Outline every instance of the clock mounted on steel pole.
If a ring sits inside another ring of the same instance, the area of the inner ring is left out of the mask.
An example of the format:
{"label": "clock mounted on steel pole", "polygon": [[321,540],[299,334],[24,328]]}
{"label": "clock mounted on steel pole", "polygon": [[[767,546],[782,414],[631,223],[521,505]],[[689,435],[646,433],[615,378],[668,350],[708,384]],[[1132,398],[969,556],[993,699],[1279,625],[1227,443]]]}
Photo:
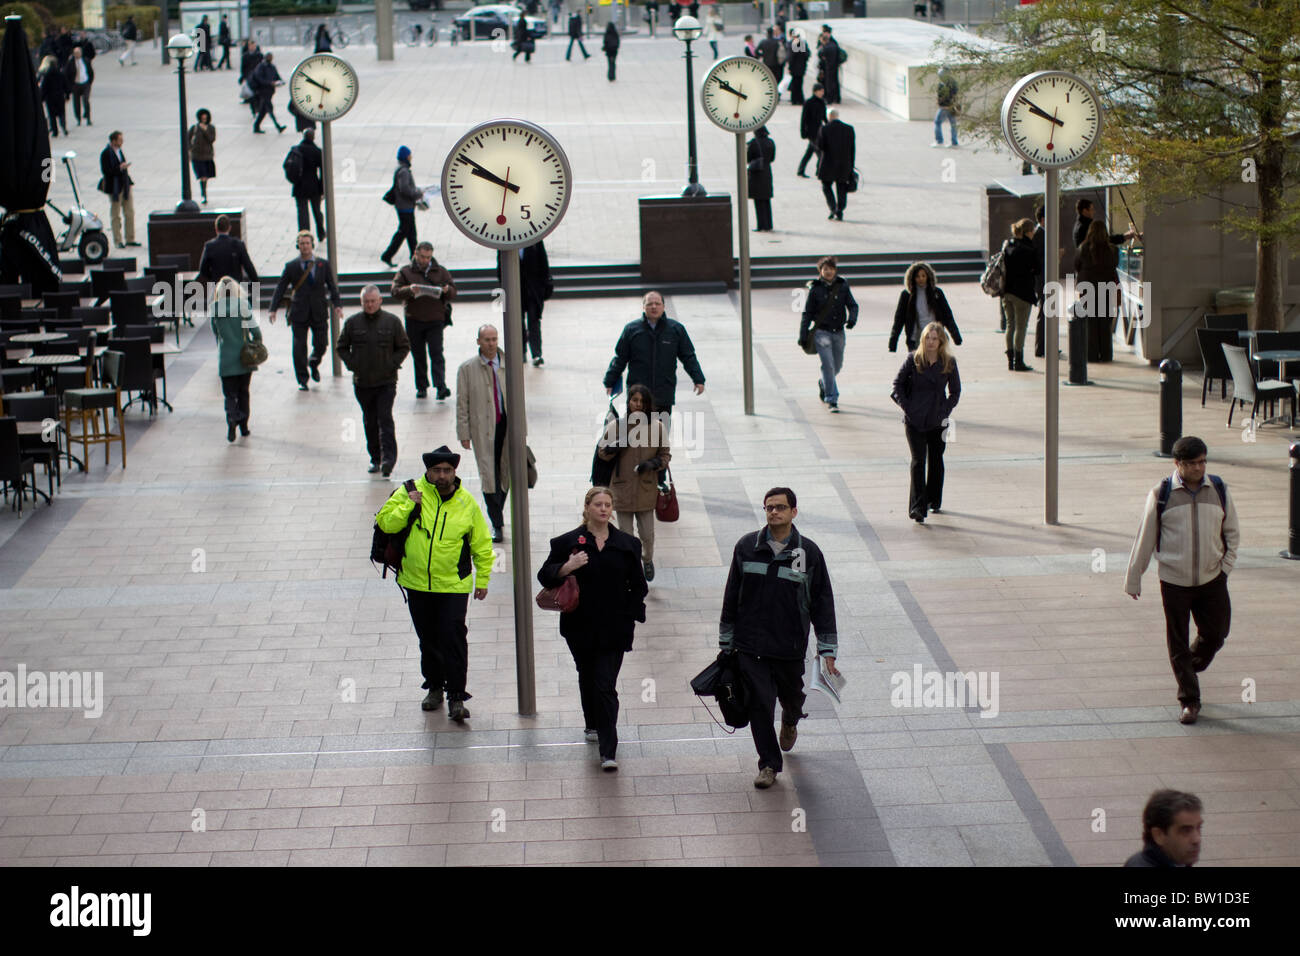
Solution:
{"label": "clock mounted on steel pole", "polygon": [[321,122],[336,120],[348,112],[356,102],[359,86],[356,72],[348,62],[330,53],[316,53],[302,60],[292,72],[289,83],[289,94],[296,108],[307,118]]}

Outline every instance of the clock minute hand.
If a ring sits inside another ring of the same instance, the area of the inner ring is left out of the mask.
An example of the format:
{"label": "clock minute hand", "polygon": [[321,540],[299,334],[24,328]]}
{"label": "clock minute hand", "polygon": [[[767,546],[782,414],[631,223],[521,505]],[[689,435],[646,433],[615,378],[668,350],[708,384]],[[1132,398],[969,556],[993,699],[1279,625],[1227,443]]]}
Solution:
{"label": "clock minute hand", "polygon": [[496,185],[500,186],[518,193],[520,187],[516,184],[509,183],[489,171],[469,158],[462,155],[458,157],[460,161],[471,166],[473,175],[480,177]]}
{"label": "clock minute hand", "polygon": [[1049,114],[1041,108],[1026,99],[1025,101],[1030,112],[1043,118],[1048,120],[1054,124],[1062,126],[1064,125],[1063,121],[1059,120],[1055,115]]}

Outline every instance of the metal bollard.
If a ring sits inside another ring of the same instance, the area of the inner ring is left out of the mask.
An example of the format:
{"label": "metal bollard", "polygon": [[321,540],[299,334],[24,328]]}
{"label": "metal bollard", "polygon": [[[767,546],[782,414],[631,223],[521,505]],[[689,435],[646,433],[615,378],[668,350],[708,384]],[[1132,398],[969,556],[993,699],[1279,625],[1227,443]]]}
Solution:
{"label": "metal bollard", "polygon": [[1181,404],[1182,374],[1181,364],[1173,359],[1166,359],[1159,364],[1160,386],[1160,411],[1159,415],[1160,449],[1156,453],[1157,457],[1171,458],[1173,446],[1181,436],[1182,422]]}
{"label": "metal bollard", "polygon": [[1073,315],[1073,308],[1067,323],[1067,344],[1069,356],[1069,372],[1067,384],[1071,386],[1083,386],[1091,384],[1087,376],[1088,335],[1087,318]]}
{"label": "metal bollard", "polygon": [[1291,443],[1289,452],[1290,492],[1289,515],[1288,550],[1280,552],[1281,557],[1292,560],[1300,560],[1300,443]]}

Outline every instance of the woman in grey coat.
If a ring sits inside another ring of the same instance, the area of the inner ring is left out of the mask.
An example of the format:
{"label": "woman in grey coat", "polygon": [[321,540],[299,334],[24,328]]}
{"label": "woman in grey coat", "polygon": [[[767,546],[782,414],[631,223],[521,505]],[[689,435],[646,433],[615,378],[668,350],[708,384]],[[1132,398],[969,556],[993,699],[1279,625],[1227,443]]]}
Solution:
{"label": "woman in grey coat", "polygon": [[241,354],[244,345],[251,342],[259,343],[263,340],[246,293],[234,279],[227,275],[217,283],[210,309],[211,323],[217,343],[219,356],[218,370],[222,383],[227,424],[227,442],[234,442],[237,428],[243,436],[249,436],[249,386],[253,369],[243,364]]}

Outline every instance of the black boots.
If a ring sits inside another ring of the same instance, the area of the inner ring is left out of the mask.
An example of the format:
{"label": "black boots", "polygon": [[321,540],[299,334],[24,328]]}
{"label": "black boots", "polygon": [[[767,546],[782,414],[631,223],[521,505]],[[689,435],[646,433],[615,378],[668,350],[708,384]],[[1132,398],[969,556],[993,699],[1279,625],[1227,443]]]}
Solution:
{"label": "black boots", "polygon": [[1013,371],[1015,370],[1015,363],[1014,358],[1015,354],[1013,350],[1008,349],[1005,351],[1008,361],[1008,370]]}
{"label": "black boots", "polygon": [[1023,350],[1014,353],[1014,360],[1013,371],[1032,371],[1031,367],[1024,363]]}

